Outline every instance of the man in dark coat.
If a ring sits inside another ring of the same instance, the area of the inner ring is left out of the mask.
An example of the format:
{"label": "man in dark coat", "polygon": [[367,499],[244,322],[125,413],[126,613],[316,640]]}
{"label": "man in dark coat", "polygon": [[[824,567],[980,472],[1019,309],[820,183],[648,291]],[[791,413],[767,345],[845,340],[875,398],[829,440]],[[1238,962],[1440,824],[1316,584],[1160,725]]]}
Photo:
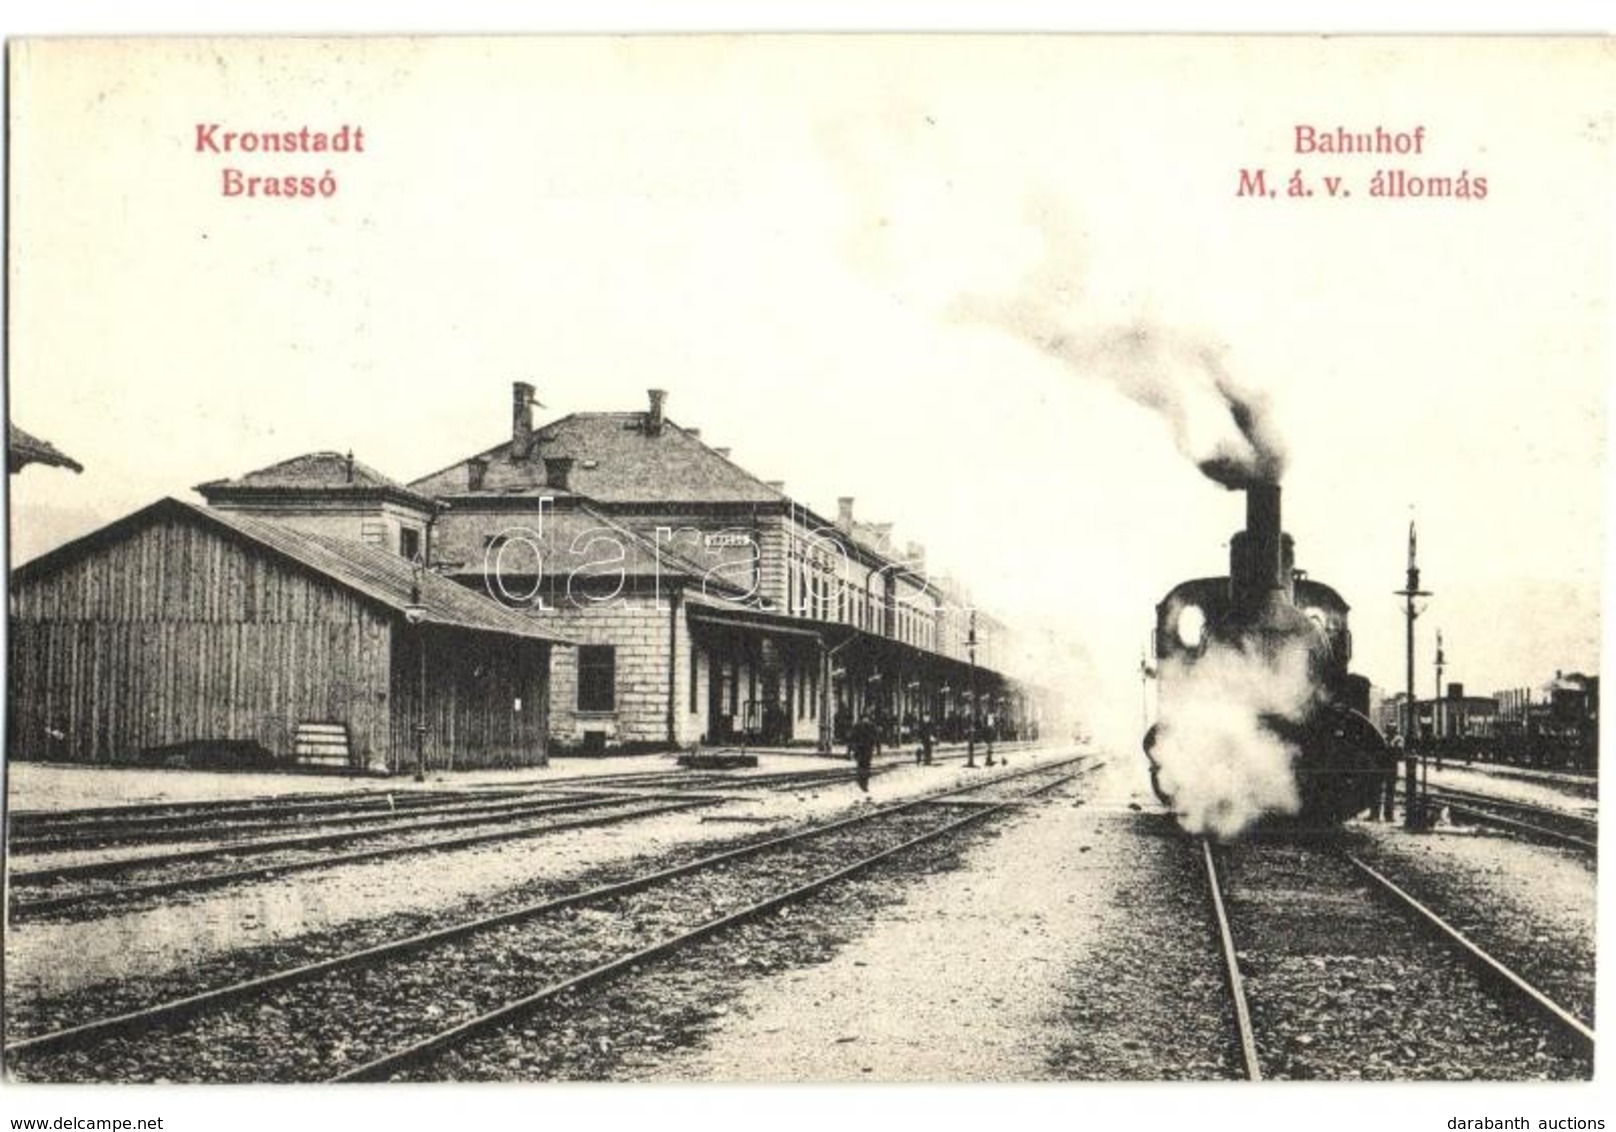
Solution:
{"label": "man in dark coat", "polygon": [[855,762],[857,786],[867,795],[872,760],[878,741],[878,734],[875,724],[867,717],[862,717],[851,725],[848,738],[850,752]]}

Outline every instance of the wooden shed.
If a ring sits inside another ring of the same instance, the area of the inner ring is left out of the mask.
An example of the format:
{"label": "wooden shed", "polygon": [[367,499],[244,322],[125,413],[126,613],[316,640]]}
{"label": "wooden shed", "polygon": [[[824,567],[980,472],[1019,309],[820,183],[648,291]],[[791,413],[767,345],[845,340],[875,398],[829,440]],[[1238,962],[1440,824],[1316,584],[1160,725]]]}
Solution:
{"label": "wooden shed", "polygon": [[8,757],[114,763],[203,758],[295,765],[315,755],[336,756],[355,770],[398,771],[414,767],[415,728],[422,725],[428,769],[531,765],[545,761],[551,648],[566,641],[535,621],[384,549],[168,498],[18,567],[12,578],[8,686]]}

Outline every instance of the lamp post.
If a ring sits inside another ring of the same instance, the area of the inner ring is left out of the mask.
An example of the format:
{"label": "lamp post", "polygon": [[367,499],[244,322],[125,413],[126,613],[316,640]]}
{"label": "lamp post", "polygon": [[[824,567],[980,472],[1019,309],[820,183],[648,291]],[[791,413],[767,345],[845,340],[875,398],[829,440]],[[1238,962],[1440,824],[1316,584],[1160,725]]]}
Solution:
{"label": "lamp post", "polygon": [[418,678],[416,718],[412,726],[415,762],[414,781],[424,783],[424,736],[427,729],[425,721],[426,709],[426,641],[424,625],[427,610],[421,601],[420,580],[423,565],[417,558],[409,603],[405,607],[405,622],[413,627],[418,654]]}
{"label": "lamp post", "polygon": [[989,696],[987,700],[988,710],[986,714],[987,722],[984,730],[985,750],[985,766],[990,767],[996,765],[993,753],[995,733],[1000,708],[998,696]]}
{"label": "lamp post", "polygon": [[1416,800],[1418,785],[1414,739],[1418,724],[1418,711],[1415,693],[1415,647],[1414,624],[1421,611],[1416,608],[1416,598],[1431,596],[1430,591],[1419,590],[1420,574],[1417,564],[1415,524],[1411,521],[1409,529],[1406,581],[1405,590],[1395,592],[1405,600],[1406,634],[1406,694],[1407,724],[1404,730],[1405,778],[1405,829],[1416,830],[1421,822],[1420,806]]}
{"label": "lamp post", "polygon": [[969,687],[968,696],[970,708],[970,717],[968,726],[967,767],[973,769],[977,766],[974,759],[978,717],[976,693],[976,651],[977,645],[976,612],[974,607],[970,612],[967,642],[969,667]]}

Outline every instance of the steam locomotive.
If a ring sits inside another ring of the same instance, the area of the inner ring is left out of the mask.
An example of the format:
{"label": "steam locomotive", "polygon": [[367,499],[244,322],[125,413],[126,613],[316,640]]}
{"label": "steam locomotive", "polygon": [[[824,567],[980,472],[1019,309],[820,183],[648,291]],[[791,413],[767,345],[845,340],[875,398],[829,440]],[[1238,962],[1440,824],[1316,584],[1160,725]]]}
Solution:
{"label": "steam locomotive", "polygon": [[1352,649],[1347,604],[1334,589],[1295,570],[1293,540],[1281,528],[1281,491],[1275,482],[1246,484],[1246,527],[1231,539],[1229,576],[1188,580],[1172,588],[1157,606],[1154,641],[1161,712],[1143,740],[1154,791],[1165,804],[1173,805],[1172,788],[1157,755],[1158,739],[1181,683],[1193,678],[1195,667],[1213,650],[1238,650],[1241,656],[1273,659],[1283,654],[1306,665],[1307,694],[1296,711],[1258,714],[1257,725],[1289,749],[1299,811],[1285,818],[1303,826],[1332,826],[1370,807],[1395,763],[1383,737],[1368,717],[1369,681],[1347,671]]}

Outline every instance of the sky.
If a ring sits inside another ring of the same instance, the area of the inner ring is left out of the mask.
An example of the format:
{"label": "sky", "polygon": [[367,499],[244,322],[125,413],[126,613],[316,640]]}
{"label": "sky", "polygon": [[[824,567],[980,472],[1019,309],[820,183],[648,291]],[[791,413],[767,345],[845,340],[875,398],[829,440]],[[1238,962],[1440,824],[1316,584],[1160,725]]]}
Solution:
{"label": "sky", "polygon": [[[1416,520],[1428,609],[1419,622],[1418,689],[1429,696],[1431,635],[1442,629],[1451,680],[1483,693],[1599,666],[1613,198],[1610,48],[1590,41],[818,36],[792,38],[13,42],[8,347],[10,418],[85,464],[83,476],[37,467],[11,479],[13,562],[159,498],[310,451],[334,448],[408,481],[502,440],[513,380],[534,382],[547,420],[572,411],[641,409],[650,386],[669,390],[668,415],[826,516],[840,495],[968,583],[980,603],[1042,640],[1035,665],[1102,726],[1138,730],[1138,665],[1157,599],[1182,578],[1223,573],[1243,500],[1198,472],[1194,458],[1225,443],[1211,373],[1262,405],[1284,455],[1285,522],[1301,565],[1354,606],[1355,667],[1383,687],[1403,685],[1402,582],[1409,520]],[[198,154],[199,123],[230,130],[364,128],[363,154]],[[1419,155],[1296,154],[1296,126],[1424,133]],[[291,200],[224,195],[227,170],[335,179],[333,195]],[[1379,170],[1487,184],[1486,199],[1373,197]],[[1240,171],[1261,168],[1277,197],[1239,196]],[[1116,337],[1150,346],[1114,364]],[[1314,195],[1286,195],[1297,169]]]}

